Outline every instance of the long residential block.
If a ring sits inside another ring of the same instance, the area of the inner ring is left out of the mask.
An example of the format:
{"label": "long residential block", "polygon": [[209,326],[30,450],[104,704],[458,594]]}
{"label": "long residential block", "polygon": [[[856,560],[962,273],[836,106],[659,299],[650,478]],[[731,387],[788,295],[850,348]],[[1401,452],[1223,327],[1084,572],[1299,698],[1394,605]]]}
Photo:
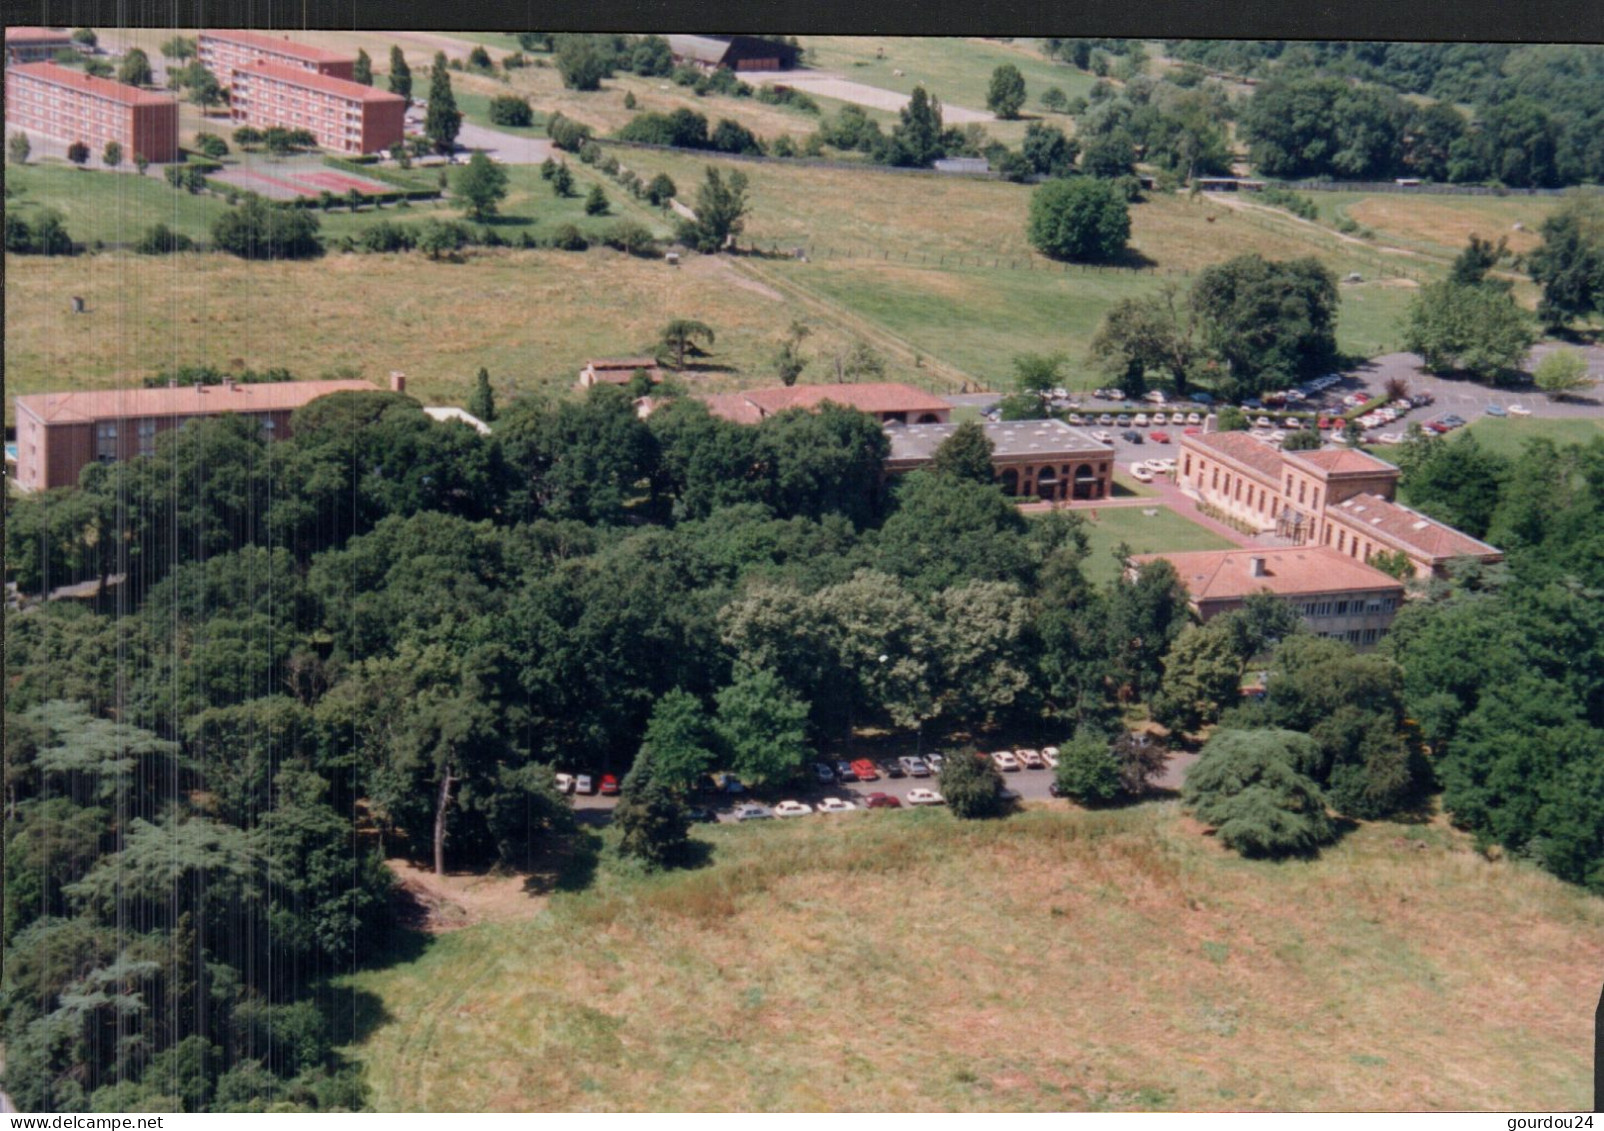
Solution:
{"label": "long residential block", "polygon": [[141,156],[154,164],[178,159],[178,104],[174,98],[107,79],[97,78],[52,62],[14,64],[6,68],[6,119],[9,127],[70,143],[83,142],[97,159],[108,142],[115,141],[122,147],[125,163]]}
{"label": "long residential block", "polygon": [[256,62],[232,73],[230,108],[234,121],[259,128],[278,127],[309,130],[323,149],[348,153],[374,153],[400,144],[404,138],[405,100],[396,94],[307,70]]}
{"label": "long residential block", "polygon": [[200,60],[224,86],[231,86],[234,72],[262,62],[348,80],[353,78],[355,57],[295,42],[284,36],[249,30],[207,30],[198,33],[197,50]]}

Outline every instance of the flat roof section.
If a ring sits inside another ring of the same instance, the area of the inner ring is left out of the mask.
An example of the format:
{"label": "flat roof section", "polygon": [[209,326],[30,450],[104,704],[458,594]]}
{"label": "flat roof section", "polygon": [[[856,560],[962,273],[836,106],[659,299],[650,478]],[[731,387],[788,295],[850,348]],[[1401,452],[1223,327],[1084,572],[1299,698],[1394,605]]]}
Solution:
{"label": "flat roof section", "polygon": [[[982,422],[982,426],[993,447],[994,459],[1019,459],[1031,456],[1113,458],[1113,446],[1093,439],[1088,433],[1057,420],[1030,420],[1028,421]],[[933,458],[935,451],[960,425],[936,424],[887,425],[885,430],[891,441],[891,451],[888,462],[923,462]]]}
{"label": "flat roof section", "polygon": [[[1286,598],[1344,592],[1381,591],[1403,592],[1404,586],[1399,580],[1369,565],[1324,546],[1295,547],[1133,555],[1131,561],[1138,566],[1156,560],[1169,560],[1195,603],[1241,599],[1264,589]],[[1262,572],[1254,573],[1254,560],[1262,562]]]}

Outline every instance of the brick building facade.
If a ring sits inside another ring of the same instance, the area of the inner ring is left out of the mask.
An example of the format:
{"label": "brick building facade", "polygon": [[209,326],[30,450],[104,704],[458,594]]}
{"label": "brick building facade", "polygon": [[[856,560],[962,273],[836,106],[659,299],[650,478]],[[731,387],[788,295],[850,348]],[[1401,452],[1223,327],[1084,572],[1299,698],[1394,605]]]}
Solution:
{"label": "brick building facade", "polygon": [[310,130],[321,148],[337,152],[364,154],[391,148],[404,140],[405,100],[398,95],[309,70],[256,61],[231,73],[230,113],[234,121],[261,129],[275,126]]}
{"label": "brick building facade", "polygon": [[82,469],[91,462],[113,462],[155,452],[156,437],[193,419],[235,412],[256,417],[272,439],[289,436],[291,416],[294,410],[321,396],[340,391],[377,391],[372,383],[360,380],[326,380],[249,384],[235,384],[37,394],[15,398],[18,454],[17,483],[22,490],[33,491],[77,484]]}
{"label": "brick building facade", "polygon": [[7,26],[4,32],[6,59],[7,64],[39,62],[53,59],[60,50],[76,50],[77,46],[66,29],[23,26]]}
{"label": "brick building facade", "polygon": [[1501,551],[1393,501],[1400,472],[1395,466],[1360,451],[1337,449],[1282,452],[1242,431],[1183,436],[1176,480],[1189,495],[1262,533],[1274,533],[1299,545],[1321,545],[1366,563],[1377,553],[1404,553],[1419,578],[1438,574],[1453,557],[1468,556],[1487,562],[1503,560]]}
{"label": "brick building facade", "polygon": [[83,142],[97,158],[111,140],[122,147],[124,161],[131,164],[140,156],[153,163],[171,162],[178,158],[178,105],[174,97],[95,77],[50,61],[6,66],[6,122],[12,128],[69,143]]}

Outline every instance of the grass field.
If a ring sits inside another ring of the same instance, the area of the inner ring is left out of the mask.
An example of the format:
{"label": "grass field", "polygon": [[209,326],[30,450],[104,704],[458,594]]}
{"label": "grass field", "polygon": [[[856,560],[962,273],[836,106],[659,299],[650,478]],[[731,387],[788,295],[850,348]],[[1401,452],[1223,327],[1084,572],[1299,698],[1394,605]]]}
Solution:
{"label": "grass field", "polygon": [[1315,201],[1323,221],[1330,224],[1343,215],[1373,230],[1381,242],[1414,249],[1433,256],[1450,259],[1465,247],[1472,234],[1491,240],[1507,237],[1511,252],[1524,255],[1541,244],[1540,224],[1560,204],[1557,198],[1518,196],[1453,196],[1399,193],[1319,193],[1306,194]]}
{"label": "grass field", "polygon": [[[1233,542],[1157,503],[1154,507],[1111,507],[1098,509],[1096,519],[1091,521],[1091,512],[1084,510],[1076,512],[1086,519],[1090,553],[1083,567],[1087,578],[1095,583],[1114,581],[1121,570],[1114,551],[1123,542],[1134,553],[1207,551],[1237,548]],[[1143,513],[1150,509],[1158,510],[1152,517]]]}
{"label": "grass field", "polygon": [[[742,276],[724,259],[695,257],[679,268],[596,248],[582,255],[553,251],[486,251],[461,264],[430,261],[419,253],[395,256],[331,255],[310,263],[248,263],[218,254],[150,258],[123,253],[60,259],[8,256],[6,288],[7,392],[14,395],[54,389],[120,387],[164,368],[190,362],[259,368],[281,365],[303,378],[349,367],[380,381],[393,369],[408,373],[409,388],[427,403],[463,403],[479,365],[487,366],[501,390],[570,386],[588,356],[631,356],[651,347],[662,325],[676,317],[694,317],[712,325],[718,335],[706,374],[685,381],[692,388],[726,389],[771,381],[770,360],[793,317],[806,316],[815,329],[807,343],[810,354],[841,350],[852,340],[845,332]],[[890,378],[926,382],[925,376],[893,363]],[[70,315],[68,295],[83,295],[90,313]]]}
{"label": "grass field", "polygon": [[1444,826],[1366,825],[1315,861],[1272,865],[1231,857],[1168,802],[1094,814],[1053,803],[1000,822],[959,823],[944,812],[867,813],[701,830],[713,861],[695,872],[643,878],[617,868],[606,852],[588,890],[530,896],[494,920],[434,938],[415,959],[354,977],[359,1038],[350,1051],[366,1065],[378,1110],[1584,1110],[1589,1094],[1592,1013],[1604,951],[1604,903],[1520,864],[1486,861]]}
{"label": "grass field", "polygon": [[1604,415],[1591,417],[1502,419],[1484,417],[1470,421],[1467,428],[1483,448],[1507,456],[1516,456],[1527,439],[1542,437],[1558,445],[1583,444],[1604,436]]}

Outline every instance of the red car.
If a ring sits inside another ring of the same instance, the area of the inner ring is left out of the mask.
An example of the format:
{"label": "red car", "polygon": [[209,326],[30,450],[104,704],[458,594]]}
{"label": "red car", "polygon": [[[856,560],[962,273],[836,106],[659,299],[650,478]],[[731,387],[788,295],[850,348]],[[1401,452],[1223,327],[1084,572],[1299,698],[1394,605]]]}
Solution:
{"label": "red car", "polygon": [[865,801],[865,807],[869,809],[884,808],[901,808],[901,802],[897,797],[881,792],[875,792],[868,795]]}
{"label": "red car", "polygon": [[1183,430],[1183,435],[1198,435],[1202,434],[1202,429],[1199,427],[1188,427]]}
{"label": "red car", "polygon": [[869,781],[878,780],[880,775],[876,766],[870,759],[865,758],[856,760],[851,764],[851,768],[858,781]]}
{"label": "red car", "polygon": [[601,795],[618,795],[620,792],[620,787],[618,779],[613,774],[605,774],[600,778],[599,791]]}
{"label": "red car", "polygon": [[1168,433],[1163,431],[1154,431],[1149,434],[1152,441],[1156,443],[1166,443],[1170,442],[1170,437]]}
{"label": "red car", "polygon": [[1329,417],[1323,415],[1318,418],[1317,422],[1319,430],[1328,430],[1336,426],[1336,421]]}

